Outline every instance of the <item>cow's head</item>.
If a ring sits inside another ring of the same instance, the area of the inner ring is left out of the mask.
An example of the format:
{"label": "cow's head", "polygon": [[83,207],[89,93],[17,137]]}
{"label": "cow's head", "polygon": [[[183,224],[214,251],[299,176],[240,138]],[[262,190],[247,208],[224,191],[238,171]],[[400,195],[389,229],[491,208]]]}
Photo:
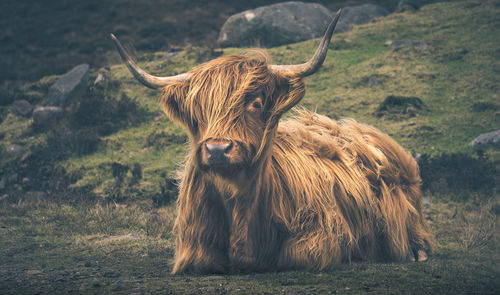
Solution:
{"label": "cow's head", "polygon": [[255,52],[254,56],[238,55],[231,55],[215,59],[199,66],[186,73],[168,77],[158,77],[150,75],[136,65],[115,37],[111,35],[123,60],[137,80],[149,87],[162,90],[162,107],[170,117],[184,125],[189,131],[196,156],[196,162],[201,169],[218,173],[227,176],[235,175],[239,171],[253,166],[260,162],[270,145],[280,117],[294,106],[303,98],[305,90],[302,78],[316,72],[324,61],[330,40],[341,11],[339,10],[327,29],[315,54],[307,63],[295,65],[269,65],[267,56],[261,52]]}

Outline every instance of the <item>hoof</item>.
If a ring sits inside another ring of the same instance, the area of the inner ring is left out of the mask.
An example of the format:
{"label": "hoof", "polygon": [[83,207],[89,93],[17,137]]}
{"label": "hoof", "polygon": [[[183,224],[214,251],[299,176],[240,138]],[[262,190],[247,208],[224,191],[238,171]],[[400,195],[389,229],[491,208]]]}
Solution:
{"label": "hoof", "polygon": [[423,250],[418,250],[417,253],[417,261],[420,262],[428,260],[428,256],[426,252]]}
{"label": "hoof", "polygon": [[420,249],[416,248],[418,249],[413,249],[413,256],[410,257],[410,260],[413,262],[422,262],[428,260],[428,255],[426,251],[421,249]]}

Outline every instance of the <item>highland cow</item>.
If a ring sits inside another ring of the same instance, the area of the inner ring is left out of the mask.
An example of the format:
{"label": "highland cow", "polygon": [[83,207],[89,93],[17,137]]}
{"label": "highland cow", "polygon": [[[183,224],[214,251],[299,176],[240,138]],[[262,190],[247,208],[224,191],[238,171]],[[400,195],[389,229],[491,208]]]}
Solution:
{"label": "highland cow", "polygon": [[431,251],[431,237],[423,215],[418,167],[414,159],[393,140],[374,128],[348,119],[334,121],[324,116],[300,109],[295,117],[280,122],[281,117],[301,101],[305,94],[304,77],[316,72],[325,58],[331,36],[340,15],[340,10],[330,24],[314,56],[307,63],[296,65],[271,65],[263,51],[250,55],[231,55],[215,59],[199,66],[186,73],[168,77],[158,77],[148,74],[137,66],[112,34],[113,39],[121,56],[135,78],[148,87],[161,90],[161,105],[168,116],[188,129],[191,147],[189,155],[179,174],[180,190],[178,201],[178,215],[175,222],[176,248],[173,273],[210,273],[299,269],[328,270],[341,263],[353,261],[380,261],[425,260]]}

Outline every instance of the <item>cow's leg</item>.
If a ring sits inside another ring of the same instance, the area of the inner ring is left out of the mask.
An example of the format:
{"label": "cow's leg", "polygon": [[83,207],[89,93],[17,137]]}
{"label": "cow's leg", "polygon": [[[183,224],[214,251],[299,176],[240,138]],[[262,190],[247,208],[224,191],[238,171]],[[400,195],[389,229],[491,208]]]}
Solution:
{"label": "cow's leg", "polygon": [[[227,271],[229,260],[228,254],[230,226],[225,207],[221,198],[213,186],[209,184],[199,184],[185,191],[181,190],[179,197],[178,208],[178,216],[176,220],[175,229],[177,237],[176,244],[176,250],[173,273],[221,273]],[[187,191],[190,194],[183,194]]]}
{"label": "cow's leg", "polygon": [[330,233],[317,227],[315,228],[310,228],[292,235],[283,246],[281,254],[278,263],[278,268],[283,270],[292,269],[326,270],[342,262],[342,250],[340,240],[331,231]]}
{"label": "cow's leg", "polygon": [[284,227],[277,224],[271,220],[272,214],[269,209],[270,207],[262,196],[254,198],[243,197],[238,199],[233,209],[231,229],[230,258],[233,272],[265,271],[276,270],[276,266],[279,258],[283,243],[286,239],[288,233]]}
{"label": "cow's leg", "polygon": [[[410,185],[403,194],[414,210],[409,210],[408,234],[412,257],[410,257],[410,260],[415,261],[426,261],[432,252],[432,237],[428,226],[423,214],[422,205],[422,194],[418,185]],[[402,195],[403,191],[399,194]]]}
{"label": "cow's leg", "polygon": [[417,221],[411,225],[409,231],[410,245],[413,256],[410,259],[410,260],[419,262],[427,260],[429,256],[432,252],[432,247],[431,236],[429,232],[428,227],[423,218],[422,212],[419,212],[418,216],[416,216]]}
{"label": "cow's leg", "polygon": [[384,183],[379,199],[381,203],[380,207],[382,211],[384,228],[380,231],[384,233],[379,248],[379,259],[384,260],[402,260],[423,261],[427,259],[432,250],[431,236],[422,213],[420,192],[417,187],[409,187],[404,190],[399,187],[392,187],[390,190]]}

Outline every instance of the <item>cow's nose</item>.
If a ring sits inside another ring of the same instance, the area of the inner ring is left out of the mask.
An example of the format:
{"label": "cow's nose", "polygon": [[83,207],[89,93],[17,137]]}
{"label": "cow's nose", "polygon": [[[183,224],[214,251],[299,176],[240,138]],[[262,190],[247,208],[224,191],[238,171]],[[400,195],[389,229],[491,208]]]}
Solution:
{"label": "cow's nose", "polygon": [[223,140],[209,140],[205,143],[205,147],[207,152],[207,158],[210,164],[216,164],[229,163],[230,153],[233,147],[233,143],[231,141]]}

